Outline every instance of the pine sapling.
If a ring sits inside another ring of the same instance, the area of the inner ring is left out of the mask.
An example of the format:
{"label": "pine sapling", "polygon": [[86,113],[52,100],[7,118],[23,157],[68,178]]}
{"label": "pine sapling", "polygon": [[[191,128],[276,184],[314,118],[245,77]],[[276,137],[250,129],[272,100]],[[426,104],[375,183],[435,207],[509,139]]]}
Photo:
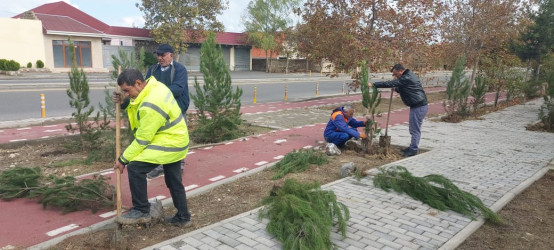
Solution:
{"label": "pine sapling", "polygon": [[447,93],[446,99],[443,103],[444,108],[449,118],[455,120],[458,116],[463,117],[467,116],[468,112],[468,105],[467,101],[470,94],[470,84],[469,80],[465,75],[464,69],[466,60],[464,55],[457,58],[455,67],[453,71],[450,79],[447,84],[446,95]]}
{"label": "pine sapling", "polygon": [[197,127],[190,133],[196,142],[217,142],[237,138],[243,134],[238,127],[242,123],[240,110],[241,104],[242,89],[237,87],[233,90],[231,79],[228,67],[225,62],[221,47],[216,45],[215,34],[211,33],[208,37],[202,44],[201,50],[200,69],[203,75],[204,82],[202,87],[195,76],[195,94],[191,94],[191,97],[197,110]]}
{"label": "pine sapling", "polygon": [[362,68],[361,75],[358,75],[363,99],[362,100],[362,105],[366,108],[371,117],[372,118],[367,120],[364,131],[366,135],[366,139],[363,140],[364,151],[371,155],[372,152],[372,143],[374,138],[380,131],[378,124],[375,120],[376,109],[379,105],[381,101],[381,94],[373,84],[370,92],[369,83],[369,70],[365,61],[362,61],[361,64]]}

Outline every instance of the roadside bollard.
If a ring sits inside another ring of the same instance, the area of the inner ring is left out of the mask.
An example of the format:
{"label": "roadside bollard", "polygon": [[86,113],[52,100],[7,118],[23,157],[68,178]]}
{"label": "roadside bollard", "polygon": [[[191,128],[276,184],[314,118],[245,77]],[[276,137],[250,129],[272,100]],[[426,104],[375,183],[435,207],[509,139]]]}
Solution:
{"label": "roadside bollard", "polygon": [[315,96],[318,96],[319,94],[319,81],[317,81],[316,84],[316,89]]}
{"label": "roadside bollard", "polygon": [[45,104],[45,96],[44,94],[40,94],[41,102],[41,117],[44,118],[46,117]]}
{"label": "roadside bollard", "polygon": [[345,87],[345,83],[343,80],[342,89],[342,94],[346,93],[345,92],[344,87]]}
{"label": "roadside bollard", "polygon": [[253,103],[255,104],[257,100],[257,85],[254,85],[254,90],[253,99]]}
{"label": "roadside bollard", "polygon": [[286,82],[285,85],[285,87],[284,100],[287,101],[287,97],[288,87],[288,82]]}

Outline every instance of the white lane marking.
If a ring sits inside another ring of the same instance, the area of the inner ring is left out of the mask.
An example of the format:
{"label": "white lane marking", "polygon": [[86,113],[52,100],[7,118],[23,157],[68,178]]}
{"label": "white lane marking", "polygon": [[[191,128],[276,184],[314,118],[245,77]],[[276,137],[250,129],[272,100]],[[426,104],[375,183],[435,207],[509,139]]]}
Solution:
{"label": "white lane marking", "polygon": [[107,218],[117,215],[117,211],[114,210],[114,211],[104,213],[99,215],[99,217],[103,218]]}
{"label": "white lane marking", "polygon": [[45,136],[41,137],[41,139],[45,139],[51,137],[49,136]]}
{"label": "white lane marking", "polygon": [[249,169],[245,167],[241,168],[240,168],[233,171],[233,172],[238,173],[240,173],[248,171]]}
{"label": "white lane marking", "polygon": [[55,129],[51,130],[45,130],[43,131],[47,133],[54,132],[63,131],[61,130],[63,129]]}
{"label": "white lane marking", "polygon": [[151,202],[157,199],[157,200],[161,200],[160,201],[166,198],[166,196],[160,195],[157,196],[149,199],[148,198],[149,202]]}
{"label": "white lane marking", "polygon": [[268,163],[267,161],[260,161],[262,162],[255,163],[255,165],[260,166],[264,165]]}
{"label": "white lane marking", "polygon": [[10,140],[10,142],[17,142],[21,141],[25,141],[28,139],[16,139],[14,140]]}
{"label": "white lane marking", "polygon": [[290,131],[290,129],[286,128],[288,129],[283,129],[280,131]]}
{"label": "white lane marking", "polygon": [[199,186],[195,184],[191,185],[185,187],[185,191],[187,191],[191,189],[197,188]]}
{"label": "white lane marking", "polygon": [[304,127],[302,126],[293,127],[296,129],[300,129]]}
{"label": "white lane marking", "polygon": [[188,154],[186,155],[194,154],[196,152],[192,151],[190,151],[186,153]]}
{"label": "white lane marking", "polygon": [[280,139],[273,142],[276,144],[282,143],[288,141],[285,139]]}
{"label": "white lane marking", "polygon": [[22,128],[19,128],[17,129],[18,131],[23,130],[29,130],[32,128],[30,127],[26,127]]}
{"label": "white lane marking", "polygon": [[229,145],[235,143],[233,142],[229,142],[225,143],[225,145]]}
{"label": "white lane marking", "polygon": [[313,148],[313,146],[309,145],[308,146],[304,146],[303,149],[309,149]]}
{"label": "white lane marking", "polygon": [[47,232],[46,234],[51,237],[59,234],[79,227],[77,224],[71,224],[66,226]]}
{"label": "white lane marking", "polygon": [[5,130],[0,130],[0,133],[3,133],[4,131]]}
{"label": "white lane marking", "polygon": [[316,125],[305,125],[305,127],[314,127]]}
{"label": "white lane marking", "polygon": [[59,125],[48,125],[46,126],[42,126],[45,128],[57,127]]}
{"label": "white lane marking", "polygon": [[208,179],[213,182],[226,178],[224,177],[226,176],[221,175],[215,177]]}
{"label": "white lane marking", "polygon": [[201,149],[208,150],[213,148],[213,146],[212,146],[208,146],[210,147],[205,147]]}
{"label": "white lane marking", "polygon": [[273,158],[276,160],[278,160],[284,158],[284,156],[282,155],[280,155]]}

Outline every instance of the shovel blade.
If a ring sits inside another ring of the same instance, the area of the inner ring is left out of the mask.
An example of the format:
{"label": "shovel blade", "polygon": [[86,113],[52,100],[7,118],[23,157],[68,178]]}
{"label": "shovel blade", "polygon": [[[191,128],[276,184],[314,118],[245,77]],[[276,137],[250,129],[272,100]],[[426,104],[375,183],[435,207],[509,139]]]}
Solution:
{"label": "shovel blade", "polygon": [[380,136],[379,141],[379,146],[383,148],[388,148],[390,147],[391,137],[392,136]]}

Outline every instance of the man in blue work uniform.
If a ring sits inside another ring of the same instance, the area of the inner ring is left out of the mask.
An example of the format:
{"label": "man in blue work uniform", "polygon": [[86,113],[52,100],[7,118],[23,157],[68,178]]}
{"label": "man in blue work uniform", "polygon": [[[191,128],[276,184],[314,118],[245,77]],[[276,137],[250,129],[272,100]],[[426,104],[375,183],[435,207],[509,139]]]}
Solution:
{"label": "man in blue work uniform", "polygon": [[[174,60],[174,50],[169,44],[160,44],[156,50],[156,52],[158,63],[150,67],[147,72],[145,77],[147,80],[150,76],[154,76],[156,80],[163,83],[169,88],[182,111],[182,114],[186,121],[186,112],[188,109],[190,101],[189,95],[187,70],[186,70],[185,66],[179,63]],[[162,166],[159,166],[147,174],[147,178],[154,178],[162,174],[163,170]]]}
{"label": "man in blue work uniform", "polygon": [[366,138],[365,133],[359,133],[356,128],[365,126],[366,121],[358,121],[353,117],[354,111],[353,107],[350,105],[346,105],[343,107],[341,107],[334,109],[330,119],[324,131],[324,137],[327,142],[335,144],[338,147],[343,147],[346,141],[347,141],[351,138],[359,139],[360,138]]}

